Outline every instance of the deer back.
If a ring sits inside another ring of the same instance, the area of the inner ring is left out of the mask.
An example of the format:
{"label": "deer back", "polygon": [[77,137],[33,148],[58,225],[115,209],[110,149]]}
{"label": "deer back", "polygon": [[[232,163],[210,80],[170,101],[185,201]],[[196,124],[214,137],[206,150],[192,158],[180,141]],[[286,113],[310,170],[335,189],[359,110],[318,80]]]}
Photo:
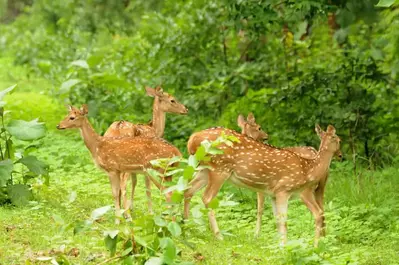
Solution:
{"label": "deer back", "polygon": [[129,138],[131,137],[123,138],[102,138],[100,143],[97,148],[95,159],[98,165],[105,170],[113,170],[125,172],[141,171],[145,168],[151,167],[150,161],[153,160],[163,158],[171,158],[175,156],[181,156],[180,151],[175,146],[160,138],[151,138],[138,136],[140,137]]}
{"label": "deer back", "polygon": [[104,137],[133,137],[137,136],[154,137],[156,136],[155,131],[155,130],[152,126],[143,124],[135,124],[125,121],[116,121],[111,124],[111,125],[104,134]]}
{"label": "deer back", "polygon": [[297,147],[288,147],[282,149],[287,150],[288,150],[295,153],[304,158],[309,159],[313,159],[317,156],[318,152],[315,148],[306,146],[299,146]]}

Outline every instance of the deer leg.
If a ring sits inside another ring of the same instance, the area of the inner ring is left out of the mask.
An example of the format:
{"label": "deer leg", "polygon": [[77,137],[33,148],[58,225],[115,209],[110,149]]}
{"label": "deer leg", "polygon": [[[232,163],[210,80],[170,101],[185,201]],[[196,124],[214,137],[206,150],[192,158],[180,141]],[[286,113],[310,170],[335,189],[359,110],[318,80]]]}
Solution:
{"label": "deer leg", "polygon": [[153,214],[152,202],[151,193],[151,181],[149,177],[147,176],[145,176],[145,180],[146,192],[148,203],[148,210],[150,214]]}
{"label": "deer leg", "polygon": [[263,193],[259,192],[257,194],[257,219],[255,235],[257,238],[259,235],[261,230],[262,218],[263,213],[264,209],[264,203],[265,197]]}
{"label": "deer leg", "polygon": [[124,216],[127,220],[131,221],[131,216],[129,212],[129,208],[130,206],[128,202],[126,194],[127,192],[127,185],[128,179],[130,175],[129,173],[121,173],[120,176],[120,189],[121,197],[123,204],[124,212]]}
{"label": "deer leg", "polygon": [[120,181],[119,174],[115,172],[108,172],[109,177],[112,191],[113,199],[114,197],[115,211],[116,215],[115,224],[119,224],[120,222],[120,218],[119,220],[120,214]]}
{"label": "deer leg", "polygon": [[315,240],[314,245],[317,247],[319,239],[324,233],[323,228],[324,230],[324,213],[322,209],[319,206],[315,198],[315,196],[314,192],[310,189],[305,189],[301,194],[301,198],[307,207],[312,213],[315,219]]}
{"label": "deer leg", "polygon": [[277,194],[276,195],[276,214],[278,230],[280,237],[280,245],[283,246],[286,244],[287,238],[287,225],[286,223],[287,219],[288,201],[290,196],[288,193],[282,192]]}
{"label": "deer leg", "polygon": [[208,171],[207,169],[203,169],[197,173],[193,180],[191,180],[189,184],[190,188],[184,192],[184,219],[188,219],[189,215],[189,206],[192,196],[200,189],[205,186],[208,182]]}
{"label": "deer leg", "polygon": [[324,196],[325,188],[328,176],[328,172],[325,177],[326,178],[321,179],[318,185],[318,186],[315,191],[315,196],[317,203],[322,210],[324,211]]}
{"label": "deer leg", "polygon": [[[228,172],[223,172],[209,171],[208,178],[208,184],[202,198],[203,202],[207,208],[209,204],[216,196],[225,181],[232,174]],[[215,213],[213,209],[211,209],[208,214],[208,216],[211,228],[216,238],[221,240],[224,238],[223,237],[220,232],[215,215]]]}
{"label": "deer leg", "polygon": [[272,208],[274,217],[277,218],[277,211],[276,202],[276,198],[272,197],[271,200]]}
{"label": "deer leg", "polygon": [[136,174],[133,173],[131,176],[132,185],[131,198],[131,202],[130,206],[131,210],[133,210],[133,206],[134,198],[135,190],[137,183],[137,178]]}

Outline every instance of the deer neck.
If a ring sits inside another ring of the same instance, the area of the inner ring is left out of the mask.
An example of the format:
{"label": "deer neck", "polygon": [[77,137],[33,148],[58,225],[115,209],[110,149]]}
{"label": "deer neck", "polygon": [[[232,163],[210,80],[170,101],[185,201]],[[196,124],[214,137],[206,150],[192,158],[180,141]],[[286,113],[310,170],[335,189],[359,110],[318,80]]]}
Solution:
{"label": "deer neck", "polygon": [[153,110],[152,125],[154,129],[157,136],[158,137],[162,137],[164,133],[166,116],[164,111],[162,111],[160,105],[160,101],[158,97],[155,97],[153,106]]}
{"label": "deer neck", "polygon": [[326,149],[321,147],[317,155],[313,160],[313,163],[310,164],[310,168],[308,171],[308,177],[312,180],[319,180],[325,177],[325,176],[328,172],[332,158],[333,158],[334,153]]}
{"label": "deer neck", "polygon": [[83,124],[81,128],[80,129],[82,137],[86,146],[94,157],[96,150],[100,139],[100,137],[95,131],[91,125],[87,118],[84,118]]}

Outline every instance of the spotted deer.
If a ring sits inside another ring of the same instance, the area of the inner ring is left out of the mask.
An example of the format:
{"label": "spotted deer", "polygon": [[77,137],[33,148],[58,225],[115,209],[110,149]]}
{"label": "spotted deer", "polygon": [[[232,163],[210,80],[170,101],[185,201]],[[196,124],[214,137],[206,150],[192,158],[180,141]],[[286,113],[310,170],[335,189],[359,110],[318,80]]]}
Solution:
{"label": "spotted deer", "polygon": [[[237,120],[238,126],[242,129],[241,133],[257,141],[262,142],[268,138],[268,135],[261,129],[260,125],[256,123],[254,115],[250,112],[246,120],[242,115],[239,115]],[[319,206],[324,212],[324,191],[328,176],[328,170],[324,177],[320,179],[320,181],[317,185],[316,189],[312,189],[312,192],[304,192],[301,198],[303,201],[307,200],[306,196],[310,194],[314,195]],[[299,146],[297,147],[286,147],[280,149],[291,151],[304,158],[309,159],[314,159],[318,153],[316,149],[312,147],[308,146]],[[265,198],[264,193],[258,191],[257,196],[257,221],[256,225],[255,236],[259,236],[261,228],[262,218],[263,213],[264,209],[264,202]],[[316,125],[315,130],[321,140],[325,133],[320,127],[319,125]],[[339,149],[335,154],[340,160],[342,155]],[[323,218],[322,227],[322,233],[325,233],[325,223]]]}
{"label": "spotted deer", "polygon": [[[163,137],[165,128],[166,113],[187,114],[188,110],[186,106],[179,102],[171,95],[165,92],[159,86],[155,88],[146,87],[145,89],[148,96],[154,97],[152,120],[150,124],[135,124],[125,121],[117,121],[111,124],[111,125],[104,134],[105,137],[134,137],[138,136],[153,137]],[[152,213],[151,182],[149,177],[145,177],[146,193],[148,201],[148,209],[150,213]],[[132,181],[131,206],[133,210],[133,205],[135,190],[137,183],[137,175],[132,173],[131,177]],[[168,177],[164,180],[169,180],[172,178]],[[127,178],[130,176],[125,176],[122,178]]]}
{"label": "spotted deer", "polygon": [[[335,128],[329,125],[322,137],[318,153],[315,158],[311,159],[304,158],[291,151],[274,147],[270,145],[261,143],[251,138],[226,128],[213,128],[194,133],[190,138],[187,145],[189,153],[193,155],[203,140],[216,140],[222,133],[235,136],[239,141],[230,146],[225,144],[220,145],[219,148],[224,151],[223,154],[212,155],[210,161],[205,163],[212,168],[200,170],[190,184],[190,188],[185,192],[184,217],[188,218],[190,201],[195,192],[206,186],[202,199],[206,207],[215,197],[223,184],[227,180],[236,185],[250,189],[260,193],[271,195],[274,214],[277,220],[277,225],[282,245],[286,244],[287,236],[286,222],[287,218],[288,201],[293,193],[300,192],[304,202],[315,218],[315,245],[323,234],[324,212],[317,202],[313,192],[322,178],[324,178],[329,168],[333,155],[340,150],[340,139],[336,134]],[[210,222],[211,228],[216,237],[222,238],[217,223],[214,211],[210,210],[208,215]]]}
{"label": "spotted deer", "polygon": [[[124,137],[120,138],[104,137],[97,134],[87,118],[88,110],[87,105],[83,105],[80,109],[70,106],[68,107],[69,113],[57,126],[57,130],[79,128],[85,144],[89,150],[96,165],[107,173],[110,180],[115,206],[117,216],[119,215],[120,209],[120,202],[123,201],[124,216],[130,220],[130,215],[128,210],[129,206],[126,196],[126,188],[128,177],[131,173],[145,173],[148,168],[154,168],[149,161],[161,158],[171,158],[175,156],[181,156],[180,152],[177,148],[160,138],[154,137],[145,137],[141,136],[135,137]],[[120,220],[116,217],[116,224]]]}

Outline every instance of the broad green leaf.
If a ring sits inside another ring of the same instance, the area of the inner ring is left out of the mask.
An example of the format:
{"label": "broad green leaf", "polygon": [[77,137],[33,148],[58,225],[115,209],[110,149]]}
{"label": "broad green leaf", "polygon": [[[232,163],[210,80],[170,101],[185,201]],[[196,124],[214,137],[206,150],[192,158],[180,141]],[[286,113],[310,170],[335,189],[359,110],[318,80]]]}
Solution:
{"label": "broad green leaf", "polygon": [[26,156],[17,161],[17,163],[21,163],[25,165],[31,172],[37,175],[47,175],[48,173],[48,168],[49,166],[43,162],[37,159],[36,157],[32,156]]}
{"label": "broad green leaf", "polygon": [[59,91],[61,94],[68,93],[69,93],[70,89],[77,84],[81,82],[81,80],[79,79],[70,79],[62,83],[60,88]]}
{"label": "broad green leaf", "polygon": [[29,141],[39,139],[45,136],[46,132],[46,128],[43,122],[38,122],[38,118],[33,120],[28,122],[27,121],[19,120],[12,120],[6,127],[7,131],[13,136],[20,140]]}
{"label": "broad green leaf", "polygon": [[223,154],[223,151],[215,147],[211,147],[210,149],[209,147],[208,153],[212,155]]}
{"label": "broad green leaf", "polygon": [[52,214],[52,217],[55,222],[60,225],[64,225],[65,223],[65,221],[60,216],[56,214]]}
{"label": "broad green leaf", "polygon": [[188,180],[192,179],[195,172],[194,168],[191,166],[186,166],[184,169],[183,173],[183,177],[187,180]]}
{"label": "broad green leaf", "polygon": [[72,62],[71,61],[70,66],[76,66],[87,69],[89,68],[89,66],[85,60],[77,60]]}
{"label": "broad green leaf", "polygon": [[88,229],[89,227],[92,223],[88,221],[79,221],[75,223],[74,226],[73,232],[74,234],[75,235]]}
{"label": "broad green leaf", "polygon": [[154,216],[154,221],[157,226],[164,227],[167,225],[166,221],[160,216]]}
{"label": "broad green leaf", "polygon": [[177,237],[181,235],[181,227],[175,222],[170,222],[167,227],[170,232],[173,235],[171,236]]}
{"label": "broad green leaf", "polygon": [[[122,265],[133,265],[133,256],[130,255],[128,256],[123,260]],[[126,250],[121,254],[123,255],[121,256],[125,256],[129,254],[130,252],[124,255],[123,254],[124,254]]]}
{"label": "broad green leaf", "polygon": [[7,181],[11,178],[11,174],[13,169],[13,162],[9,159],[1,161],[0,162],[0,187],[3,186],[5,186]]}
{"label": "broad green leaf", "polygon": [[101,207],[96,209],[92,212],[91,217],[92,220],[96,220],[100,218],[106,213],[113,208],[109,205],[107,206]]}
{"label": "broad green leaf", "polygon": [[173,264],[174,260],[176,257],[176,248],[174,243],[172,239],[167,237],[160,239],[160,247],[164,250],[163,255],[163,262],[167,264]]}
{"label": "broad green leaf", "polygon": [[196,168],[198,166],[198,162],[195,156],[194,155],[190,155],[188,161],[188,165],[194,168]]}
{"label": "broad green leaf", "polygon": [[177,169],[176,169],[169,171],[164,175],[168,176],[171,176],[183,171],[185,170],[180,168],[179,168]]}
{"label": "broad green leaf", "polygon": [[216,197],[213,199],[212,200],[208,205],[208,208],[214,209],[218,208],[219,204],[219,201]]}
{"label": "broad green leaf", "polygon": [[163,260],[161,258],[157,257],[152,257],[146,261],[144,265],[161,265],[163,264]]}
{"label": "broad green leaf", "polygon": [[108,236],[112,238],[113,239],[119,234],[119,230],[107,230],[109,231],[104,231],[104,236]]}
{"label": "broad green leaf", "polygon": [[117,234],[113,239],[111,236],[107,235],[106,237],[105,235],[104,242],[106,247],[110,252],[111,257],[113,257],[114,256],[116,252],[116,247],[118,238]]}
{"label": "broad green leaf", "polygon": [[375,5],[378,7],[390,7],[398,0],[381,0]]}
{"label": "broad green leaf", "polygon": [[15,85],[9,87],[4,90],[0,91],[0,107],[4,107],[5,103],[3,100],[4,96],[11,91],[16,87],[16,83]]}
{"label": "broad green leaf", "polygon": [[171,197],[171,201],[174,203],[178,203],[182,202],[183,198],[183,195],[181,193],[177,192],[173,192]]}
{"label": "broad green leaf", "polygon": [[195,156],[198,161],[202,161],[206,155],[206,151],[204,146],[202,144],[197,150],[195,154]]}
{"label": "broad green leaf", "polygon": [[11,185],[7,186],[7,191],[8,195],[10,198],[12,203],[17,206],[22,206],[27,204],[32,198],[32,194],[27,185],[19,184],[14,184],[16,185]]}

